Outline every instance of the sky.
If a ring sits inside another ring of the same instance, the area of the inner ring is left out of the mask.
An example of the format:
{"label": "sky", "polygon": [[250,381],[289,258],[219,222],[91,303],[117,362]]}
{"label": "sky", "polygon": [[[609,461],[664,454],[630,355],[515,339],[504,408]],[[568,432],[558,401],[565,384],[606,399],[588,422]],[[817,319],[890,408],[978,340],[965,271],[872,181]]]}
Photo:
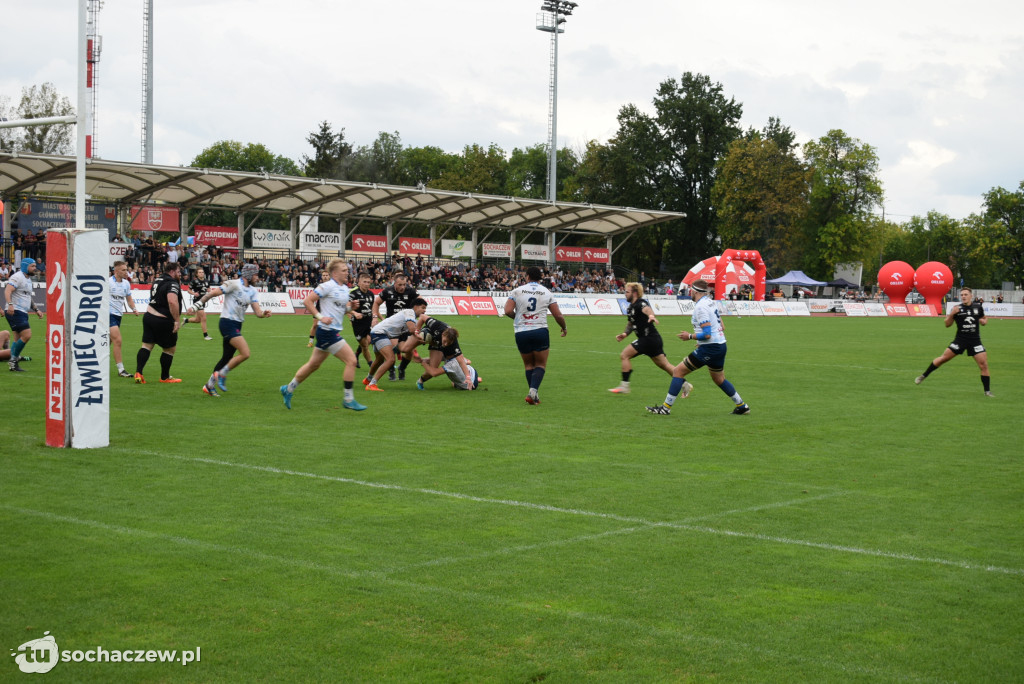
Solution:
{"label": "sky", "polygon": [[[688,71],[707,75],[743,107],[742,127],[762,128],[772,115],[794,131],[800,144],[838,128],[878,151],[887,218],[901,222],[933,210],[960,218],[982,210],[984,193],[997,186],[1016,191],[1024,177],[1024,7],[1019,1],[863,0],[825,3],[797,0],[686,3],[675,0],[635,0],[631,3],[580,0],[559,38],[558,145],[582,150],[588,140],[606,141],[616,133],[618,111],[628,103],[653,114],[652,100],[660,83]],[[434,146],[457,153],[467,144],[497,145],[507,152],[546,141],[551,34],[535,30],[542,0],[463,0],[366,2],[307,0],[154,0],[154,164],[187,165],[201,151],[221,139],[260,144],[298,162],[312,151],[305,138],[326,120],[354,146],[368,145],[383,131],[399,133],[404,146]],[[143,0],[105,0],[97,22],[103,45],[98,74],[97,154],[110,160],[141,161]],[[72,0],[0,0],[0,10],[18,30],[5,31],[0,59],[0,94],[17,103],[23,87],[51,82],[76,104],[77,3]]]}

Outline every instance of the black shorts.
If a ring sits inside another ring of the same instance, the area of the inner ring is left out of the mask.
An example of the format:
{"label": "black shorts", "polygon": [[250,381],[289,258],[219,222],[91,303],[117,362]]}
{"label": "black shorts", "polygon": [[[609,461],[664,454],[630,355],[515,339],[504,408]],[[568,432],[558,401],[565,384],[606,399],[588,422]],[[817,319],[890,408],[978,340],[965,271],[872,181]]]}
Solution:
{"label": "black shorts", "polygon": [[663,341],[659,334],[658,336],[646,336],[641,338],[637,338],[630,344],[639,355],[646,355],[652,358],[656,357],[660,355],[664,355]]}
{"label": "black shorts", "polygon": [[979,339],[975,340],[964,340],[957,337],[947,348],[957,355],[966,353],[971,357],[986,351]]}
{"label": "black shorts", "polygon": [[177,343],[178,336],[174,329],[174,319],[167,317],[160,317],[147,312],[143,318],[143,329],[142,344],[153,344],[159,346],[164,349],[175,347]]}
{"label": "black shorts", "polygon": [[369,318],[364,318],[353,321],[352,326],[353,333],[356,340],[361,340],[369,336],[372,326]]}

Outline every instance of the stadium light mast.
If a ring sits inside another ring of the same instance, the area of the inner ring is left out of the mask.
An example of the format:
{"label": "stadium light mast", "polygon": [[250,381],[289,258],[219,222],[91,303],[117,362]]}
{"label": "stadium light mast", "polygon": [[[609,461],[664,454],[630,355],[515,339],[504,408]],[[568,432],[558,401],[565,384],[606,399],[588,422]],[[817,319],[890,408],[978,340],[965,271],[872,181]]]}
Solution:
{"label": "stadium light mast", "polygon": [[551,45],[549,99],[548,142],[548,199],[553,202],[556,200],[557,153],[557,72],[558,50],[558,33],[564,33],[562,26],[578,4],[569,0],[544,0],[541,13],[537,15],[537,30],[552,33]]}
{"label": "stadium light mast", "polygon": [[143,163],[153,164],[153,37],[153,0],[143,0],[143,55],[142,88],[142,134],[141,138],[142,158]]}

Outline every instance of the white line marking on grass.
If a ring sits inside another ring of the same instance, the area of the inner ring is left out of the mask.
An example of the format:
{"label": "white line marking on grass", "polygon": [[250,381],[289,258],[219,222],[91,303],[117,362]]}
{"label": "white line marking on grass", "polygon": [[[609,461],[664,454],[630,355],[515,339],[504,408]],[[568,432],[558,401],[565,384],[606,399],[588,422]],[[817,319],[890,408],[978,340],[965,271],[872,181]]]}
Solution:
{"label": "white line marking on grass", "polygon": [[[376,571],[362,572],[346,570],[335,566],[291,557],[268,554],[248,548],[223,545],[196,539],[42,511],[0,504],[0,509],[55,522],[66,523],[135,537],[168,541],[178,545],[236,555],[297,568],[317,571],[354,580],[370,579],[416,592],[438,594],[492,606],[498,606],[552,616],[598,623],[623,625],[639,633],[733,649],[742,653],[752,652],[781,661],[796,661],[815,664],[828,669],[870,675],[876,677],[882,676],[914,681],[934,681],[903,673],[847,665],[830,658],[805,657],[789,652],[783,652],[744,642],[656,626],[647,621],[558,608],[540,601],[516,600],[481,592],[460,590],[390,577]],[[608,532],[598,536],[607,536],[615,532]]]}
{"label": "white line marking on grass", "polygon": [[[138,453],[184,461],[202,463],[269,473],[350,484],[378,489],[430,495],[473,502],[515,507],[525,509],[603,519],[656,528],[666,528],[789,545],[903,561],[933,564],[975,571],[992,572],[1011,575],[1024,575],[1024,568],[1009,568],[992,565],[984,565],[955,560],[917,556],[909,554],[805,540],[680,523],[648,520],[643,518],[506,499],[497,499],[435,489],[410,487],[278,468],[195,457],[187,457],[150,452],[134,451]],[[823,497],[808,497],[809,500]]]}

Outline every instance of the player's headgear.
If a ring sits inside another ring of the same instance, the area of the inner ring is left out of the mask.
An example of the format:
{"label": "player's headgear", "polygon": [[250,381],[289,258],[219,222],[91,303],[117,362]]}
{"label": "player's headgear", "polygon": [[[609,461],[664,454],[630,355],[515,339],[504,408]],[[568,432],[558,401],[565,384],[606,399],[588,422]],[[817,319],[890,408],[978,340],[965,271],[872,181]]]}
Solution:
{"label": "player's headgear", "polygon": [[251,281],[254,276],[258,273],[259,269],[256,264],[246,263],[241,267],[240,272],[241,277],[246,279],[247,282]]}
{"label": "player's headgear", "polygon": [[23,274],[28,275],[28,271],[30,266],[36,263],[34,259],[25,257],[21,260],[20,269]]}
{"label": "player's headgear", "polygon": [[704,293],[708,292],[709,287],[707,282],[698,279],[690,285],[691,290]]}

